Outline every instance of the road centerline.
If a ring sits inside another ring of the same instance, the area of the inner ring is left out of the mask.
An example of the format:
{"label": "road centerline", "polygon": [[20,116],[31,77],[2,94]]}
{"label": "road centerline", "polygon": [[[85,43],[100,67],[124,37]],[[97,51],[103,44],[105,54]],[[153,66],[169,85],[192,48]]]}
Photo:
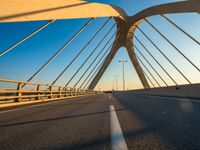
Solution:
{"label": "road centerline", "polygon": [[123,134],[118,120],[117,115],[115,111],[115,109],[113,105],[110,105],[109,110],[110,108],[110,116],[111,132],[111,149],[114,150],[128,150]]}

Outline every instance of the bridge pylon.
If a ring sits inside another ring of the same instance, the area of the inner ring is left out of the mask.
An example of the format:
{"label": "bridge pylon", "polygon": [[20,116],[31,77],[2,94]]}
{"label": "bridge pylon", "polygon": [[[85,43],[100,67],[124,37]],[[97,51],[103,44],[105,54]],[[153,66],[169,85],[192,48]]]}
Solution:
{"label": "bridge pylon", "polygon": [[[150,88],[146,77],[144,72],[141,67],[134,49],[135,45],[133,44],[134,36],[136,30],[143,21],[147,22],[152,26],[146,18],[155,15],[160,15],[174,13],[186,13],[193,12],[200,13],[200,0],[194,0],[182,1],[164,4],[159,5],[148,8],[132,16],[128,16],[121,8],[114,6],[78,0],[61,0],[57,1],[47,0],[43,1],[39,0],[11,0],[7,1],[2,1],[0,7],[0,22],[12,22],[29,21],[48,20],[52,21],[26,38],[6,51],[2,55],[14,48],[25,40],[38,32],[52,22],[58,19],[84,18],[110,17],[114,17],[117,25],[117,32],[116,36],[115,41],[110,51],[105,60],[90,84],[87,88],[93,90],[98,83],[100,79],[104,73],[117,52],[121,47],[125,47],[132,63],[135,69],[144,88]],[[182,53],[180,54],[200,72],[199,68]],[[56,53],[55,57],[53,56],[39,71],[49,64],[50,61],[58,55]],[[163,36],[176,50],[180,53],[179,49],[175,47],[172,43]],[[65,47],[59,51],[61,52]],[[178,84],[175,82],[176,86]],[[179,71],[183,76],[183,74]]]}

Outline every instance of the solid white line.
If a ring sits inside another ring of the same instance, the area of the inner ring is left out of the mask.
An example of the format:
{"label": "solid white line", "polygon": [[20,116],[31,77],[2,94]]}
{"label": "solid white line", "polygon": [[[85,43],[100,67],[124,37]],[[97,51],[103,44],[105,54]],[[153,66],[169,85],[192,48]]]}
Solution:
{"label": "solid white line", "polygon": [[0,111],[0,114],[10,112],[21,110],[23,110],[29,108],[34,108],[46,105],[49,105],[61,102],[65,101],[63,100],[61,101],[57,100],[59,101],[54,101],[53,103],[53,101],[48,103],[38,104],[37,105],[25,106],[23,108],[23,106],[20,108],[13,109],[2,111]]}
{"label": "solid white line", "polygon": [[123,134],[118,120],[117,115],[116,113],[113,105],[110,105],[110,115],[111,131],[111,149],[114,150],[128,150]]}
{"label": "solid white line", "polygon": [[[188,98],[187,100],[187,98],[175,97],[159,96],[157,95],[149,95],[138,93],[133,93],[136,94],[148,97],[152,97],[166,99],[180,101],[188,101],[193,102],[200,103],[200,98],[199,100],[191,99]],[[131,92],[125,92],[128,94],[134,94]]]}
{"label": "solid white line", "polygon": [[200,100],[195,100],[183,98],[179,98],[179,97],[176,98],[170,97],[158,96],[154,95],[156,96],[152,95],[145,95],[148,97],[152,97],[166,99],[170,100],[183,101],[188,101],[193,102],[200,103]]}
{"label": "solid white line", "polygon": [[54,101],[46,101],[50,103],[45,103],[33,105],[35,103],[29,104],[32,106],[24,106],[23,108],[23,106],[20,108],[13,109],[2,111],[0,111],[0,114],[10,112],[21,110],[23,110],[29,108],[34,108],[42,106],[54,104],[66,101],[64,100],[58,100]]}

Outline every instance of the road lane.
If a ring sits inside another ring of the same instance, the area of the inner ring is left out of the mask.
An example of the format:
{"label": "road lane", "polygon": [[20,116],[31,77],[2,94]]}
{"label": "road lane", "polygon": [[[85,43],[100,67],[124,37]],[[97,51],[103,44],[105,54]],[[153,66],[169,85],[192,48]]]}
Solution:
{"label": "road lane", "polygon": [[96,96],[92,96],[77,98],[73,100],[60,101],[60,103],[49,103],[48,105],[44,105],[40,107],[34,107],[11,112],[4,113],[0,114],[0,134],[1,132],[0,141],[0,149],[66,149],[110,149],[110,129],[109,122],[110,124],[109,111],[109,102],[106,95],[100,95]]}
{"label": "road lane", "polygon": [[176,100],[170,99],[166,97],[152,97],[144,95],[137,94],[131,93],[123,93],[119,94],[114,94],[112,101],[116,109],[126,108],[126,111],[121,112],[117,112],[118,117],[126,140],[127,145],[129,149],[151,149],[165,150],[181,149],[179,150],[188,149],[195,149],[193,150],[200,149],[200,103],[198,102],[187,100],[177,98]]}

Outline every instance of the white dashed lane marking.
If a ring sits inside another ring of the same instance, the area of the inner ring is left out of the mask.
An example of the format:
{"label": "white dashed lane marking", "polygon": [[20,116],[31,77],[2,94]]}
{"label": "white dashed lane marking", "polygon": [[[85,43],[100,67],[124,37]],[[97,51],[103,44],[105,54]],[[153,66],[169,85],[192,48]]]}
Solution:
{"label": "white dashed lane marking", "polygon": [[114,150],[128,150],[123,134],[118,120],[117,115],[115,111],[115,109],[113,105],[110,105],[110,115],[111,131],[111,149]]}

